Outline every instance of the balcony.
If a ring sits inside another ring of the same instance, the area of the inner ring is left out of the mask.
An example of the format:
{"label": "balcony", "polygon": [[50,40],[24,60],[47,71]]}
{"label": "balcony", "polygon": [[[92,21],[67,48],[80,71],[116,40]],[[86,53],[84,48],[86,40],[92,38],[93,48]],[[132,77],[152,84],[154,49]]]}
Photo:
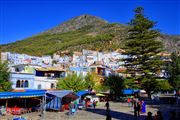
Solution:
{"label": "balcony", "polygon": [[46,77],[41,77],[35,76],[35,80],[38,81],[44,81],[51,82],[49,81],[56,82],[58,78]]}

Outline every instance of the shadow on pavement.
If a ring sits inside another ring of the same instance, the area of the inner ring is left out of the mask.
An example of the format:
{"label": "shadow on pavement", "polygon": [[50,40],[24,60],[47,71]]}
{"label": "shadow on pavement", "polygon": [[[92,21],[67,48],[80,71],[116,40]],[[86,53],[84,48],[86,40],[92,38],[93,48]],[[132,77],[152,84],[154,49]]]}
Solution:
{"label": "shadow on pavement", "polygon": [[[112,118],[120,120],[143,120],[146,118],[144,117],[146,116],[142,115],[139,117],[134,117],[134,115],[129,114],[121,112],[110,110],[110,114]],[[103,109],[93,109],[89,108],[85,111],[90,112],[97,114],[106,116],[107,115],[107,111]]]}

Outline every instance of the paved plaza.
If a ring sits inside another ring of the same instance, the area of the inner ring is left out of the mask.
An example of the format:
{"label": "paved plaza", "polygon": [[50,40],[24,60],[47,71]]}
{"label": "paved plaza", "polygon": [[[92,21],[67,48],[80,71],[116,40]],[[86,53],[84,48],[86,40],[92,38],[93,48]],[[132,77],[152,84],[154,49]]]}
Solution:
{"label": "paved plaza", "polygon": [[[97,107],[95,110],[91,108],[89,108],[86,110],[78,110],[78,111],[75,115],[71,116],[68,115],[68,111],[60,112],[45,112],[44,120],[106,120],[106,111],[104,105],[106,103],[102,102],[97,106]],[[112,120],[144,120],[144,118],[146,114],[141,114],[141,117],[137,118],[134,117],[133,114],[132,108],[128,107],[126,103],[114,102],[110,102],[110,105]],[[158,109],[162,111],[163,112],[164,120],[168,120],[169,116],[169,111],[175,111],[179,114],[180,110],[179,106],[175,105],[161,104],[163,105],[147,105],[147,111],[151,111],[154,116]],[[40,115],[41,114],[37,112],[33,112],[22,116],[28,118],[28,120],[41,120]],[[11,115],[7,115],[2,118],[1,116],[1,120],[10,120],[14,117]]]}

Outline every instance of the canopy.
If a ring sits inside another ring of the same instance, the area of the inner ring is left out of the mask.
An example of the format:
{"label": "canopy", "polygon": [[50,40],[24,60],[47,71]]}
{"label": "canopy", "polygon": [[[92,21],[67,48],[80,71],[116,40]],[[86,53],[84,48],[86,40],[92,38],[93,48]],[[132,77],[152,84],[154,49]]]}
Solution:
{"label": "canopy", "polygon": [[129,95],[140,92],[140,90],[127,89],[124,89],[123,92],[123,94]]}
{"label": "canopy", "polygon": [[26,90],[22,92],[0,92],[0,99],[4,99],[19,98],[25,98],[36,97],[45,96],[46,90]]}
{"label": "canopy", "polygon": [[123,94],[130,95],[134,93],[133,89],[124,89],[123,92]]}
{"label": "canopy", "polygon": [[99,93],[97,94],[95,95],[97,96],[104,97],[106,95]]}
{"label": "canopy", "polygon": [[139,93],[141,91],[139,90],[134,90],[133,89],[134,93]]}
{"label": "canopy", "polygon": [[75,94],[80,97],[81,96],[87,94],[89,94],[89,91],[79,91]]}
{"label": "canopy", "polygon": [[76,94],[72,93],[69,94],[63,97],[62,102],[64,104],[70,103],[72,101],[76,100],[78,97]]}
{"label": "canopy", "polygon": [[48,94],[61,98],[69,94],[69,93],[73,93],[72,92],[71,90],[58,90],[54,91],[55,90],[51,91],[47,91],[47,96]]}
{"label": "canopy", "polygon": [[[62,105],[62,98],[67,97],[65,96],[69,97],[67,99],[71,101],[72,100],[76,99],[77,97],[75,95],[73,96],[73,92],[69,90],[64,90],[60,91],[62,90],[58,90],[56,91],[47,91],[47,98],[50,97],[50,101],[46,104],[46,109],[56,110],[60,110],[60,109]],[[72,96],[72,99],[69,98],[71,98]]]}

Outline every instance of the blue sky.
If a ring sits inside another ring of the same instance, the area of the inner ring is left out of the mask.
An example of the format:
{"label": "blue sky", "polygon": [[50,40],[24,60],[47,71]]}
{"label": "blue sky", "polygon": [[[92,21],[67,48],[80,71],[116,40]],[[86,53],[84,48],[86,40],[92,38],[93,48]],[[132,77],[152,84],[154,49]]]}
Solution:
{"label": "blue sky", "polygon": [[36,34],[53,27],[73,17],[78,16],[82,14],[89,14],[97,16],[102,18],[110,22],[117,22],[125,24],[130,21],[133,16],[133,9],[139,6],[143,6],[145,10],[145,14],[151,19],[157,21],[158,23],[156,27],[158,29],[163,33],[170,34],[180,34],[180,4],[179,0],[0,0],[0,44],[4,44],[12,42],[26,38]]}

